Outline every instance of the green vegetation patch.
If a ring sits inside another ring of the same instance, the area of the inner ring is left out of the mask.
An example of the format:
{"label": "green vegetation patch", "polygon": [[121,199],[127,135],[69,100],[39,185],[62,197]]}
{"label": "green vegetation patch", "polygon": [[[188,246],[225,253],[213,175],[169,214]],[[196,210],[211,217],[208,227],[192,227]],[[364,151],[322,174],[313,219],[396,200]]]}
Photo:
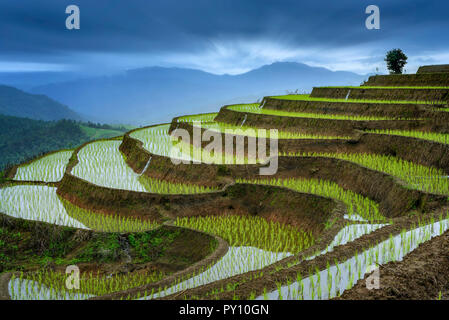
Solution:
{"label": "green vegetation patch", "polygon": [[76,229],[65,227],[61,227],[44,223],[11,218],[0,213],[0,272],[23,270],[44,267],[51,263],[59,263],[63,261],[65,257],[81,243],[84,236],[89,237],[89,231],[81,231],[76,234]]}
{"label": "green vegetation patch", "polygon": [[106,125],[97,125],[89,123],[78,122],[73,120],[44,121],[0,115],[0,170],[12,165],[21,163],[52,151],[64,149],[73,149],[81,145],[98,137],[108,138],[120,135],[129,130],[124,126],[114,127]]}
{"label": "green vegetation patch", "polygon": [[295,227],[271,221],[258,217],[234,216],[221,216],[199,217],[178,218],[175,223],[178,226],[186,227],[196,229],[222,237],[232,246],[250,246],[273,252],[284,252],[297,253],[313,245],[315,241],[313,235],[309,232],[303,231]]}
{"label": "green vegetation patch", "polygon": [[425,140],[432,141],[444,144],[449,144],[449,134],[437,133],[432,132],[414,131],[392,130],[367,130],[366,132],[370,133],[381,134],[401,136],[421,139]]}
{"label": "green vegetation patch", "polygon": [[152,261],[164,255],[166,250],[181,233],[181,230],[175,229],[159,229],[153,231],[142,233],[128,235],[130,236],[128,238],[131,249],[131,254],[135,257],[135,261],[141,263]]}

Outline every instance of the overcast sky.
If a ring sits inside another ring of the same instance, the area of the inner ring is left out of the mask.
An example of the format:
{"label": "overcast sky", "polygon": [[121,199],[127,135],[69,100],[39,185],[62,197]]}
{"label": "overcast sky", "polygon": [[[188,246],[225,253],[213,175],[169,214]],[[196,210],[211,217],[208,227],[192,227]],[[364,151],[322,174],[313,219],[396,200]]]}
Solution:
{"label": "overcast sky", "polygon": [[[433,0],[406,1],[350,0],[306,1],[292,0],[98,0],[0,0],[0,71],[25,71],[66,70],[103,73],[147,66],[172,66],[193,68],[219,74],[226,73],[237,74],[277,61],[295,61],[336,70],[352,71],[363,74],[373,72],[378,67],[385,72],[383,57],[387,50],[398,47],[404,50],[409,57],[408,72],[415,72],[418,65],[427,64],[449,63],[449,1]],[[79,5],[81,15],[81,30],[67,30],[65,26],[66,15],[65,10],[69,4]],[[380,30],[367,30],[365,26],[366,8],[370,3],[380,7]]]}

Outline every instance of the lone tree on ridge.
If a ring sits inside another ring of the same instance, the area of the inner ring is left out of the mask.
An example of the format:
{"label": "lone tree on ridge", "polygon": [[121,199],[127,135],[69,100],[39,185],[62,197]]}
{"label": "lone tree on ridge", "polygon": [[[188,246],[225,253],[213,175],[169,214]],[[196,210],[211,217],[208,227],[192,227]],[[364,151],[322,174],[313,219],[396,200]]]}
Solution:
{"label": "lone tree on ridge", "polygon": [[388,51],[386,55],[385,60],[387,63],[387,67],[390,72],[390,74],[402,74],[403,69],[405,65],[407,62],[408,57],[405,55],[401,49],[394,49],[389,51]]}

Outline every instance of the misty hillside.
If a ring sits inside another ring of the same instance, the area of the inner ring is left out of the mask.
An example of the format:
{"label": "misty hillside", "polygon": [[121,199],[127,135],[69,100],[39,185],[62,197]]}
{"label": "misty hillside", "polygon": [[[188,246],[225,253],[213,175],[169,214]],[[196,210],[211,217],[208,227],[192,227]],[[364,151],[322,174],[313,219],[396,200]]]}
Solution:
{"label": "misty hillside", "polygon": [[142,124],[147,124],[153,122],[168,122],[173,117],[180,114],[212,111],[225,104],[238,102],[252,102],[265,95],[284,94],[288,90],[310,91],[313,86],[334,85],[358,85],[367,77],[349,72],[333,72],[324,68],[311,67],[304,64],[283,62],[265,66],[240,75],[216,75],[197,70],[176,68],[151,67],[132,70],[117,75],[82,79],[60,83],[56,83],[34,87],[32,92],[44,94],[68,105],[78,113],[89,116],[97,121]]}
{"label": "misty hillside", "polygon": [[30,94],[10,86],[0,85],[0,114],[11,116],[50,121],[64,119],[81,120],[82,117],[64,105],[44,95]]}
{"label": "misty hillside", "polygon": [[35,71],[31,72],[0,72],[0,84],[3,84],[14,87],[27,92],[34,87],[42,85],[46,85],[52,83],[71,81],[76,80],[80,78],[79,74],[75,72],[57,71]]}

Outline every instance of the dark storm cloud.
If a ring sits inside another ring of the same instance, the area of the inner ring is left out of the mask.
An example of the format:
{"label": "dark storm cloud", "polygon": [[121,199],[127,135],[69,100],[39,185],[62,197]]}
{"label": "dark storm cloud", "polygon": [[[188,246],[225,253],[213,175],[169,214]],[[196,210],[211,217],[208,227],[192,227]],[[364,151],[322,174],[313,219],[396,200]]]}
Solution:
{"label": "dark storm cloud", "polygon": [[[356,46],[384,46],[405,47],[418,53],[426,50],[435,51],[448,50],[449,36],[449,20],[447,16],[449,5],[446,1],[383,1],[331,0],[327,1],[231,0],[88,0],[24,0],[18,1],[0,0],[0,57],[2,61],[22,61],[64,64],[82,64],[89,54],[141,55],[146,54],[155,56],[167,54],[198,54],[213,47],[217,41],[250,41],[254,40],[281,43],[291,48],[320,48],[324,50],[335,50]],[[379,5],[381,12],[381,30],[371,32],[364,27],[365,9],[370,4]],[[65,28],[65,7],[71,4],[79,5],[81,13],[81,30],[71,31]]]}

